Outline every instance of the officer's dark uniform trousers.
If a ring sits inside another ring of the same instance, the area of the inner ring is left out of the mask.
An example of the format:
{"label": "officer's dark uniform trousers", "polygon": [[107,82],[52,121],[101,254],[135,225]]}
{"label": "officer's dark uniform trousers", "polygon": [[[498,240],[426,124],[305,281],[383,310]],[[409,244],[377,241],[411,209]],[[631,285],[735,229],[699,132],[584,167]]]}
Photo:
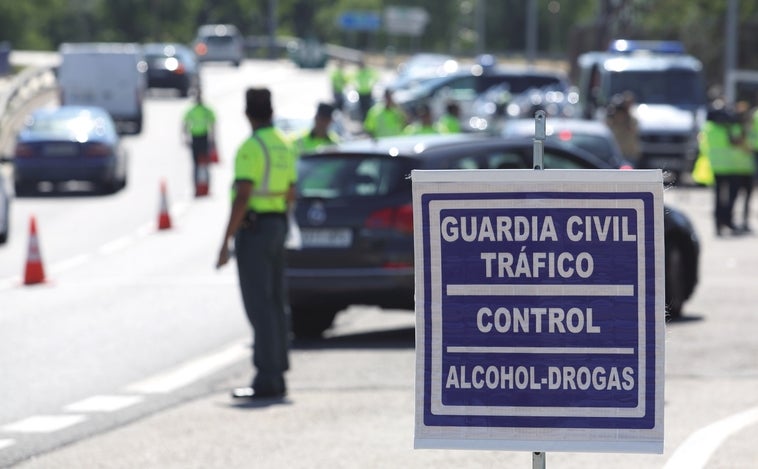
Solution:
{"label": "officer's dark uniform trousers", "polygon": [[[287,222],[285,214],[259,214],[253,227],[243,228],[238,231],[235,238],[235,246],[240,286],[243,302],[250,322],[256,334],[254,338],[253,365],[258,371],[251,386],[258,392],[285,392],[284,372],[289,369],[288,352],[289,323],[285,311],[285,292],[283,282],[285,258],[285,239],[287,231]],[[270,331],[267,335],[256,331]]]}

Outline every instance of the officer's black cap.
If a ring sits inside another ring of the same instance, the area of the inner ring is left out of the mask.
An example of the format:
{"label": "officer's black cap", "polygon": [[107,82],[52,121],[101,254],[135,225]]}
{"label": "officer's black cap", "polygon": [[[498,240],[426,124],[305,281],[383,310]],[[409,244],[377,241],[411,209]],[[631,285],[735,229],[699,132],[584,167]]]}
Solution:
{"label": "officer's black cap", "polygon": [[319,103],[317,109],[316,116],[319,117],[326,117],[331,118],[333,114],[334,110],[334,106],[331,105],[326,103]]}
{"label": "officer's black cap", "polygon": [[246,114],[253,119],[264,120],[270,120],[273,115],[273,111],[271,99],[271,93],[269,89],[265,88],[249,88],[246,92]]}

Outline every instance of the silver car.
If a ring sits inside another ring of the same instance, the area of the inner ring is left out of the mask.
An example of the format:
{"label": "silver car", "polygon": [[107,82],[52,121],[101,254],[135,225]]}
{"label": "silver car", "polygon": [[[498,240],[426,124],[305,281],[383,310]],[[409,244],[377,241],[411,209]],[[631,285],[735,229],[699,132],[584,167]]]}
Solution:
{"label": "silver car", "polygon": [[245,57],[244,44],[244,39],[236,26],[229,24],[207,24],[199,27],[196,38],[193,44],[193,48],[199,62],[231,62],[235,67],[239,66]]}

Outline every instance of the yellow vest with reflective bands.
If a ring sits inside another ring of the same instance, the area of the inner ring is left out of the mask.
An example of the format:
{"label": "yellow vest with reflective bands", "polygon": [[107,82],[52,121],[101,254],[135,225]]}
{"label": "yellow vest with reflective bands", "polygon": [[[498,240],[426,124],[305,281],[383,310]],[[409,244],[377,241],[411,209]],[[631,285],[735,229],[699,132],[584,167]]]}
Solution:
{"label": "yellow vest with reflective bands", "polygon": [[188,110],[184,117],[184,122],[189,132],[193,136],[198,136],[207,135],[215,121],[215,115],[211,109],[201,104],[197,104]]}
{"label": "yellow vest with reflective bands", "polygon": [[754,173],[754,158],[745,146],[734,145],[730,141],[730,132],[736,132],[740,124],[726,124],[709,121],[704,124],[701,151],[708,156],[714,175],[746,175]]}
{"label": "yellow vest with reflective bands", "polygon": [[290,140],[278,129],[270,126],[256,129],[252,136],[241,145],[236,155],[234,169],[235,181],[249,181],[253,183],[253,191],[248,202],[248,208],[259,213],[284,213],[287,209],[287,192],[290,186],[297,181],[297,171],[296,167],[297,155]]}

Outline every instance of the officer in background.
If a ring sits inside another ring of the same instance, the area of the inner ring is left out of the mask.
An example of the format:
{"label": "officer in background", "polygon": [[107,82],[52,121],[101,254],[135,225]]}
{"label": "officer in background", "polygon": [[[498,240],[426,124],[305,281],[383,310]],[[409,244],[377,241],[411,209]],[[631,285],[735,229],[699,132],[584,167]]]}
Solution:
{"label": "officer in background", "polygon": [[634,112],[635,98],[631,92],[627,91],[626,92],[614,95],[607,110],[606,119],[606,124],[612,132],[626,160],[633,164],[634,167],[640,167],[641,157],[641,149],[639,135],[639,124]]}
{"label": "officer in background", "polygon": [[361,61],[353,77],[353,83],[359,98],[359,107],[361,120],[364,120],[369,110],[373,103],[373,89],[378,81],[378,75],[376,71],[367,65],[365,61]]}
{"label": "officer in background", "polygon": [[201,91],[198,89],[194,103],[184,115],[182,130],[185,141],[191,146],[193,161],[193,180],[197,185],[198,177],[198,166],[202,159],[204,163],[209,163],[209,152],[215,145],[215,125],[216,119],[215,114],[212,109],[203,102]]}
{"label": "officer in background", "polygon": [[342,60],[338,60],[335,66],[330,73],[330,83],[333,97],[334,107],[339,110],[343,110],[344,106],[344,94],[345,88],[349,80],[349,77],[346,71]]}
{"label": "officer in background", "polygon": [[403,133],[407,135],[439,134],[439,132],[434,122],[429,105],[424,102],[416,107],[416,119],[405,127]]}
{"label": "officer in background", "polygon": [[369,110],[366,116],[363,126],[365,132],[373,138],[377,138],[389,136],[401,135],[407,123],[407,119],[405,113],[396,104],[393,99],[392,90],[386,89],[384,93],[384,100],[373,105]]}
{"label": "officer in background", "polygon": [[313,128],[309,131],[299,136],[295,140],[295,145],[299,154],[312,152],[323,146],[333,145],[339,142],[339,137],[330,129],[333,119],[334,108],[330,105],[325,103],[320,103],[317,108]]}
{"label": "officer in background", "polygon": [[446,105],[445,112],[438,120],[436,126],[439,133],[461,133],[460,114],[460,105],[454,101],[449,101]]}
{"label": "officer in background", "polygon": [[738,227],[733,221],[733,211],[738,192],[741,184],[741,177],[747,174],[752,176],[754,172],[754,162],[753,157],[747,147],[746,130],[738,116],[724,107],[723,103],[717,101],[708,113],[706,122],[703,129],[702,151],[708,156],[715,180],[714,188],[715,194],[715,226],[717,235],[721,236],[725,228],[729,229],[732,234],[744,234],[746,227]]}
{"label": "officer in background", "polygon": [[287,394],[284,374],[289,368],[288,350],[289,332],[284,284],[285,242],[288,227],[286,213],[294,201],[295,185],[297,176],[296,163],[297,156],[291,143],[278,128],[273,128],[271,94],[267,88],[251,88],[246,91],[246,115],[252,127],[252,136],[242,143],[236,154],[231,210],[218,257],[217,268],[226,264],[230,256],[230,241],[234,239],[240,287],[247,316],[254,332],[253,365],[256,371],[251,385],[233,389],[232,397],[242,399],[261,399],[282,398]]}

